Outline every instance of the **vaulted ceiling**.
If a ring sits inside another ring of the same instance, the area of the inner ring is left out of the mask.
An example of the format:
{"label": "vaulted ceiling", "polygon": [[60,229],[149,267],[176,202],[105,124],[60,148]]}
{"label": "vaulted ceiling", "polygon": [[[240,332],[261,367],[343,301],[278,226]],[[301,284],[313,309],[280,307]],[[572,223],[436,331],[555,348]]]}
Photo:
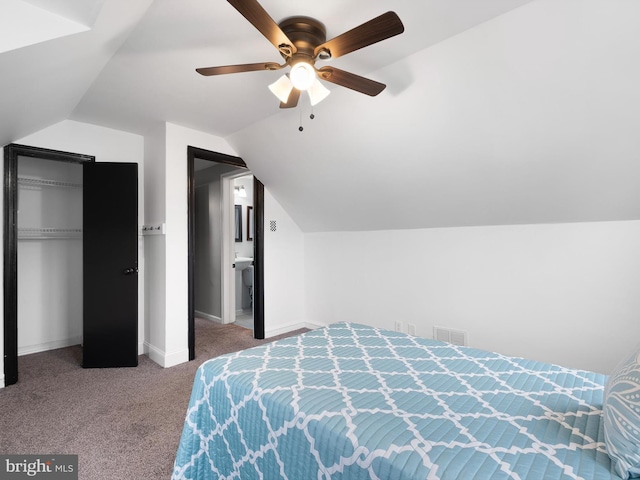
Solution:
{"label": "vaulted ceiling", "polygon": [[[282,72],[255,72],[205,78],[195,73],[197,67],[280,60],[277,50],[225,0],[2,0],[0,28],[5,38],[0,44],[0,144],[6,144],[67,118],[143,135],[160,122],[171,122],[225,138],[304,231],[361,230],[502,224],[621,220],[640,219],[640,137],[637,133],[640,126],[640,38],[635,19],[640,18],[640,3],[633,0],[440,0],[299,1],[261,0],[263,6],[276,21],[294,15],[309,15],[325,23],[329,39],[391,9],[399,14],[406,33],[331,61],[337,67],[387,84],[387,89],[374,98],[328,84],[332,94],[312,110],[304,97],[297,109],[279,110],[279,101],[266,89]],[[18,32],[35,32],[30,39]]]}

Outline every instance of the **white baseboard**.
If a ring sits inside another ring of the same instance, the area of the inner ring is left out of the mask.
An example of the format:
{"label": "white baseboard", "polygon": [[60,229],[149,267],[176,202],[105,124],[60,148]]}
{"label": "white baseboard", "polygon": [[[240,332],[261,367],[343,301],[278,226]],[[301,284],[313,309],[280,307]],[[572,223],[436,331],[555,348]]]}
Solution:
{"label": "white baseboard", "polygon": [[188,350],[169,354],[145,342],[145,348],[148,352],[149,358],[156,363],[165,368],[172,367],[189,361],[189,357]]}
{"label": "white baseboard", "polygon": [[265,338],[269,338],[275,336],[291,332],[292,331],[303,328],[307,328],[312,330],[323,327],[319,325],[307,322],[300,322],[298,323],[289,324],[270,329],[265,330]]}
{"label": "white baseboard", "polygon": [[5,386],[5,378],[4,374],[0,374],[0,388],[4,388]]}
{"label": "white baseboard", "polygon": [[223,322],[222,318],[196,310],[194,313],[197,317],[205,319],[219,324],[223,324]]}
{"label": "white baseboard", "polygon": [[18,349],[18,356],[21,356],[51,350],[82,344],[82,339],[81,335],[76,337],[50,342],[46,342],[41,344],[31,345],[20,347]]}
{"label": "white baseboard", "polygon": [[164,360],[164,352],[145,342],[144,344],[144,348],[147,352],[148,357],[153,361],[159,365],[163,366]]}
{"label": "white baseboard", "polygon": [[175,366],[189,361],[189,353],[188,348],[187,350],[176,352],[169,354],[165,354],[165,361],[163,367],[167,368]]}
{"label": "white baseboard", "polygon": [[310,322],[303,322],[304,329],[305,328],[309,328],[307,329],[313,330],[326,327],[328,325],[324,324],[317,324]]}

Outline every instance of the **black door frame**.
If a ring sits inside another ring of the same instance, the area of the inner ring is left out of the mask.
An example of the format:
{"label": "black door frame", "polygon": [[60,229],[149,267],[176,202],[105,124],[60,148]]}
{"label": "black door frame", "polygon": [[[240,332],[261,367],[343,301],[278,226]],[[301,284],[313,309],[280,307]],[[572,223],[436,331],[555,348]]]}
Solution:
{"label": "black door frame", "polygon": [[[241,168],[248,168],[242,158],[195,147],[187,146],[188,192],[188,338],[189,360],[193,360],[195,356],[195,292],[194,288],[195,282],[195,158],[234,166]],[[254,175],[254,291],[253,295],[254,317],[254,339],[264,339],[264,237],[263,233],[264,221],[264,186]]]}
{"label": "black door frame", "polygon": [[17,144],[10,144],[4,147],[4,238],[3,242],[4,250],[4,265],[3,269],[4,281],[4,362],[5,386],[17,383],[18,379],[18,313],[17,309],[18,297],[18,284],[17,280],[18,262],[17,248],[18,230],[17,224],[18,216],[17,207],[18,187],[18,156],[73,163],[95,162],[95,156],[67,152]]}

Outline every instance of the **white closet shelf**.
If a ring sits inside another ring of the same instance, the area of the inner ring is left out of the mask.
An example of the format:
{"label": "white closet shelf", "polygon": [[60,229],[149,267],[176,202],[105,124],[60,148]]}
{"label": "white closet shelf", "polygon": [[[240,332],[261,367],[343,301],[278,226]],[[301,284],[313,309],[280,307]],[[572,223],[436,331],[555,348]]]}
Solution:
{"label": "white closet shelf", "polygon": [[42,179],[38,178],[24,177],[18,177],[18,184],[26,186],[48,186],[53,187],[76,188],[82,188],[82,184],[80,183],[65,182],[53,180]]}
{"label": "white closet shelf", "polygon": [[66,229],[62,228],[18,228],[18,239],[23,240],[27,240],[31,239],[35,240],[44,239],[71,239],[75,238],[80,239],[82,238],[82,229],[78,228],[70,228]]}

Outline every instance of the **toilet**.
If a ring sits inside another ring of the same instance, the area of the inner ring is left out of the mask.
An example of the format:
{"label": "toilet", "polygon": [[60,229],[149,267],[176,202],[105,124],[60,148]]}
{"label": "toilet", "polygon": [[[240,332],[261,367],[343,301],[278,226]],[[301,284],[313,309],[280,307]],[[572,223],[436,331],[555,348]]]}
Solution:
{"label": "toilet", "polygon": [[249,266],[242,270],[242,280],[244,285],[249,289],[250,300],[250,304],[252,307],[253,291],[253,274],[254,266]]}

